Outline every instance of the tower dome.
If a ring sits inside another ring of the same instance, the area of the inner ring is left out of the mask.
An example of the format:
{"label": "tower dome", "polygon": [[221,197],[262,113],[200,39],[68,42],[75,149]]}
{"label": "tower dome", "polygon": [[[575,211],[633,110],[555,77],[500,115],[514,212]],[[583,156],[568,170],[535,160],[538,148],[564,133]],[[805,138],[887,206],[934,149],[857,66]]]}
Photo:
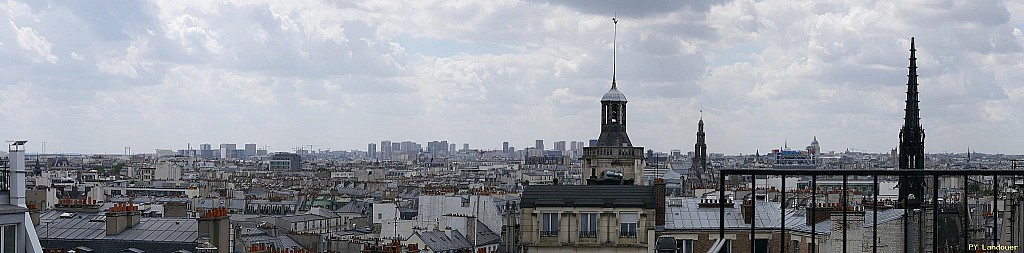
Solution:
{"label": "tower dome", "polygon": [[601,100],[602,102],[606,101],[610,101],[623,102],[627,101],[626,98],[623,93],[622,93],[618,90],[614,81],[613,80],[612,86],[609,91],[604,94]]}

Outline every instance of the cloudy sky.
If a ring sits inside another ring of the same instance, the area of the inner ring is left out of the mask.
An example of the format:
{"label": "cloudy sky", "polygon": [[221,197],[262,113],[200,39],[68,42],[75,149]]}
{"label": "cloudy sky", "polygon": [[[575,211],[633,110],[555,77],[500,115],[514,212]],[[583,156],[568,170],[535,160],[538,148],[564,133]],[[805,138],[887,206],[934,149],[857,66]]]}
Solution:
{"label": "cloudy sky", "polygon": [[619,17],[618,85],[628,99],[629,131],[633,144],[659,150],[692,149],[699,111],[703,108],[710,151],[734,154],[769,150],[787,143],[798,149],[817,136],[824,150],[885,152],[897,145],[903,115],[910,37],[917,37],[922,113],[928,152],[962,152],[968,148],[987,153],[1024,153],[1024,141],[1024,2],[991,0],[829,1],[762,0],[754,1],[443,1],[19,1],[1,0],[0,11],[0,61],[0,138],[30,140],[30,153],[46,140],[48,152],[121,153],[126,145],[136,152],[152,152],[155,148],[184,149],[187,143],[257,143],[279,151],[310,143],[333,149],[365,149],[367,143],[383,140],[442,140],[484,148],[498,148],[504,140],[517,147],[531,146],[534,140],[587,140],[599,136],[599,98],[610,86],[612,50],[612,15]]}

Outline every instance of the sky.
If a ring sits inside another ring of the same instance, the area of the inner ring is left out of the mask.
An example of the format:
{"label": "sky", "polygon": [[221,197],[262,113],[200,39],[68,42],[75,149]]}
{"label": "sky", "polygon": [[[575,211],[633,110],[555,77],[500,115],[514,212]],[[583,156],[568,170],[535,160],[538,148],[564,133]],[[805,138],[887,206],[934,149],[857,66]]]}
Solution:
{"label": "sky", "polygon": [[702,109],[710,153],[764,153],[785,144],[800,150],[816,137],[824,150],[886,152],[898,145],[904,106],[910,38],[916,37],[922,118],[928,152],[1024,153],[1024,10],[1024,1],[969,0],[845,1],[744,0],[728,1],[509,1],[414,0],[410,1],[47,1],[0,1],[0,47],[0,139],[29,139],[28,152],[39,152],[45,140],[48,153],[121,153],[129,145],[136,154],[208,143],[254,143],[280,151],[313,144],[316,149],[361,150],[382,140],[447,141],[477,148],[500,148],[503,140],[518,148],[531,147],[536,139],[586,141],[599,136],[599,99],[611,86],[613,42],[612,17],[617,17],[617,85],[627,98],[628,131],[633,145],[661,151],[692,149]]}

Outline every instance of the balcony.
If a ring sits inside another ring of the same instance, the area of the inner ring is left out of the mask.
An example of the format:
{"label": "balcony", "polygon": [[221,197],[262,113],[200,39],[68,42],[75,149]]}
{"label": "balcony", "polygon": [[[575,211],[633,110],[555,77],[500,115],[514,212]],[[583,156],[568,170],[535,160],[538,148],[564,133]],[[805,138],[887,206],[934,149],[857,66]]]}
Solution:
{"label": "balcony", "polygon": [[620,231],[620,238],[636,238],[637,236],[637,232],[635,231]]}
{"label": "balcony", "polygon": [[641,147],[585,147],[583,153],[583,157],[598,157],[596,156],[619,158],[644,158],[644,149]]}
{"label": "balcony", "polygon": [[596,238],[597,236],[597,231],[579,231],[579,237],[582,238]]}
{"label": "balcony", "polygon": [[[742,207],[740,226],[727,228],[740,239],[754,242],[757,234],[786,237],[787,233],[803,233],[814,238],[813,242],[804,244],[813,252],[971,252],[979,250],[979,245],[995,245],[1022,246],[1020,229],[1002,223],[1015,223],[1024,217],[1024,213],[1015,211],[1023,199],[1019,176],[1024,174],[1015,163],[1012,170],[828,170],[806,169],[724,169],[720,171],[718,190],[718,202],[727,202],[726,192],[735,190],[737,199],[751,196],[741,205],[714,205],[718,210],[718,238],[726,238],[726,208]],[[922,195],[903,202],[879,199],[879,179],[900,179],[917,179],[924,189]],[[742,185],[758,185],[758,176],[781,176],[781,193],[771,200],[768,196],[771,190],[778,192],[774,187],[770,189],[760,188],[766,194],[759,194],[758,189],[742,189]],[[773,246],[760,243],[742,243],[752,252],[791,252],[793,245],[789,240],[776,240],[778,244]],[[981,222],[994,223],[993,229],[1000,230],[988,235],[979,236],[968,233],[979,221],[971,215],[981,215],[985,217]],[[849,180],[873,180],[872,189],[862,194],[848,185]],[[829,191],[822,191],[817,180],[841,180],[842,184],[835,186]],[[731,176],[749,176],[747,181],[728,186],[725,181]],[[786,179],[795,177],[807,182],[804,187],[786,186]],[[879,227],[883,224],[902,224],[902,230],[898,227],[890,227],[881,236]],[[807,218],[807,222],[791,222],[795,212]],[[822,196],[840,199],[834,203],[821,203]],[[858,201],[851,201],[850,193],[863,195]],[[788,195],[796,195],[796,204],[787,201]],[[742,248],[735,248],[732,252],[747,252]],[[1008,185],[1014,189],[999,189]],[[1009,235],[999,238],[991,235]],[[746,224],[750,230],[743,231]],[[768,210],[758,212],[757,208]]]}

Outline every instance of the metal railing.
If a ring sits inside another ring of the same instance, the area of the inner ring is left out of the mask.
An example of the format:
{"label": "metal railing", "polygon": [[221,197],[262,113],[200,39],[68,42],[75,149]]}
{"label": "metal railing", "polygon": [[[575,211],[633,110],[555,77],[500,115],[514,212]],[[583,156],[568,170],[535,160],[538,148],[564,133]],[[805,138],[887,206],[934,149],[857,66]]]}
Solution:
{"label": "metal railing", "polygon": [[620,238],[636,238],[637,236],[637,232],[635,231],[620,231]]}
{"label": "metal railing", "polygon": [[579,237],[582,238],[596,238],[597,236],[597,231],[579,231]]}
{"label": "metal railing", "polygon": [[[860,248],[850,248],[847,244],[847,230],[849,206],[848,181],[850,176],[863,177],[870,176],[873,180],[870,213],[872,211],[871,252],[878,253],[878,230],[879,176],[932,178],[930,199],[932,228],[931,252],[968,252],[977,249],[971,247],[971,240],[967,229],[970,225],[970,214],[967,195],[969,190],[970,176],[992,176],[992,212],[995,230],[1000,227],[998,219],[999,185],[998,176],[1009,176],[1024,175],[1024,170],[1017,170],[1016,162],[1011,170],[831,170],[809,169],[721,169],[718,184],[719,201],[726,202],[726,180],[730,175],[750,176],[751,194],[751,213],[756,214],[757,176],[781,176],[780,226],[777,231],[773,228],[756,228],[757,222],[752,220],[749,228],[750,252],[755,252],[755,236],[758,230],[765,234],[772,230],[781,232],[779,252],[787,252],[787,245],[790,240],[786,240],[786,210],[787,206],[786,177],[810,177],[809,187],[811,192],[808,216],[812,217],[813,224],[809,224],[812,238],[809,252],[817,252],[820,245],[815,225],[819,223],[817,213],[819,206],[817,202],[818,195],[817,182],[819,177],[842,178],[842,221],[841,228],[842,252],[859,252]],[[940,251],[938,235],[940,209],[948,210],[951,205],[940,203],[939,195],[940,181],[944,177],[962,177],[963,181],[962,214],[960,218],[962,241],[956,241],[957,248],[944,248]],[[908,252],[911,243],[908,239],[908,210],[902,213],[904,230],[903,252]],[[725,238],[725,211],[726,205],[719,205],[719,238]],[[999,237],[997,231],[991,240],[992,245],[999,245]],[[921,243],[924,242],[924,230],[917,233]],[[866,206],[863,212],[870,212]],[[1024,217],[1012,217],[1012,219],[1020,219]],[[980,191],[975,193],[978,196],[982,195]]]}

